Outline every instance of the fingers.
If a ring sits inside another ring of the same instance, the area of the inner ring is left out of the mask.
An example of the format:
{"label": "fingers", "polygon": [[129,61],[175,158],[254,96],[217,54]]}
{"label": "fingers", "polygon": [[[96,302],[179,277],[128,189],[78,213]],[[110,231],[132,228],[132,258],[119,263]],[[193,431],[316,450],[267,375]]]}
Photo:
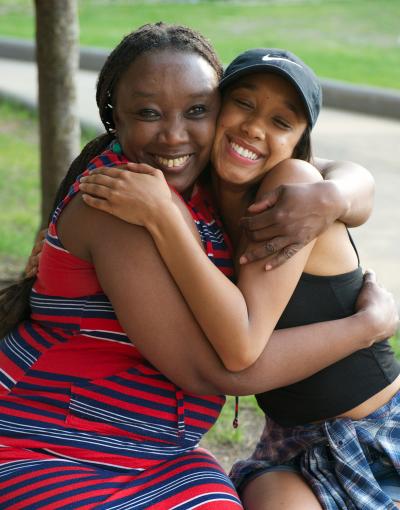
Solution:
{"label": "fingers", "polygon": [[118,170],[118,175],[109,175],[109,173],[103,172],[97,172],[95,173],[93,172],[80,178],[78,182],[88,182],[93,183],[102,184],[106,186],[110,186],[120,177],[121,171],[122,170]]}
{"label": "fingers", "polygon": [[364,283],[377,283],[376,274],[373,270],[369,269],[364,271]]}
{"label": "fingers", "polygon": [[93,172],[89,175],[85,176],[80,179],[79,188],[83,193],[93,195],[99,198],[111,200],[113,192],[123,189],[125,187],[124,180],[121,170],[109,169],[114,171],[112,172]]}
{"label": "fingers", "polygon": [[292,245],[286,246],[275,255],[269,258],[265,266],[265,270],[270,270],[275,268],[285,263],[297,253],[304,246],[293,244]]}
{"label": "fingers", "polygon": [[83,201],[88,205],[104,212],[111,213],[112,215],[112,207],[110,203],[106,200],[89,195],[84,193],[82,196]]}
{"label": "fingers", "polygon": [[89,175],[81,177],[79,182],[82,184],[83,183],[99,184],[100,185],[107,186],[111,187],[112,186],[118,182],[118,177],[120,177],[120,171],[118,171],[118,175],[116,176],[108,175],[104,173],[95,173],[97,174],[92,173]]}
{"label": "fingers", "polygon": [[[143,175],[149,175],[163,178],[163,175],[161,171],[150,166],[143,164],[129,163],[122,167],[115,168],[109,167],[104,167],[96,168],[87,175],[80,178],[80,183],[84,183],[99,184],[111,188],[117,188],[117,186],[124,186],[124,182],[133,178],[132,173],[140,174]],[[121,172],[121,168],[127,170],[132,170],[132,172],[133,173]]]}
{"label": "fingers", "polygon": [[281,231],[285,228],[292,223],[290,217],[290,212],[289,212],[278,207],[272,207],[252,216],[246,216],[240,219],[240,225],[244,228],[249,231],[254,231],[272,227],[273,226],[279,227]]}
{"label": "fingers", "polygon": [[127,165],[120,165],[122,166],[114,167],[99,167],[89,171],[91,172],[80,179],[80,180],[97,175],[102,175],[107,176],[112,178],[116,178],[120,176],[122,172],[120,171],[126,169]]}
{"label": "fingers", "polygon": [[125,164],[112,167],[99,167],[89,171],[91,172],[82,178],[82,179],[96,175],[102,175],[107,176],[113,178],[119,178],[123,177],[123,172],[120,170],[128,170],[133,173],[146,174],[153,175],[160,171],[146,164],[129,162]]}
{"label": "fingers", "polygon": [[289,239],[284,237],[279,238],[275,238],[251,250],[246,251],[239,259],[240,264],[243,264],[263,259],[268,258],[265,267],[266,270],[270,270],[283,264],[300,250],[303,246],[299,244],[289,244]]}
{"label": "fingers", "polygon": [[[81,182],[79,186],[80,191],[81,191],[85,194],[89,194],[95,197],[105,200],[109,199],[111,195],[112,191],[112,185],[104,184],[93,182]],[[89,203],[86,200],[84,201]]]}
{"label": "fingers", "polygon": [[160,172],[161,171],[147,164],[141,163],[136,163],[130,162],[126,164],[126,169],[136,173],[140,173],[153,175],[158,172]]}
{"label": "fingers", "polygon": [[80,179],[79,188],[82,193],[82,198],[85,203],[91,207],[95,208],[104,212],[112,213],[113,209],[112,208],[111,202],[114,190],[121,186],[120,180],[116,177],[121,177],[121,171],[113,168],[104,169],[112,171],[103,172],[103,169],[97,169],[101,171],[99,173],[94,171],[89,175],[85,176]]}
{"label": "fingers", "polygon": [[37,236],[36,241],[25,267],[24,270],[26,277],[32,277],[36,275],[38,268],[40,256],[43,248],[43,245],[45,241],[45,237],[47,233],[47,229],[42,229]]}
{"label": "fingers", "polygon": [[266,211],[260,213],[253,216],[247,216],[240,219],[240,226],[246,230],[252,232],[263,229],[269,228],[275,224],[275,219],[271,211],[267,209]]}
{"label": "fingers", "polygon": [[284,236],[285,233],[276,225],[271,225],[271,226],[263,228],[256,230],[245,230],[246,237],[249,241],[256,242],[265,242],[267,243],[278,237]]}
{"label": "fingers", "polygon": [[279,190],[278,188],[264,194],[261,199],[256,202],[248,207],[248,211],[252,213],[259,213],[275,205],[278,199],[279,194]]}

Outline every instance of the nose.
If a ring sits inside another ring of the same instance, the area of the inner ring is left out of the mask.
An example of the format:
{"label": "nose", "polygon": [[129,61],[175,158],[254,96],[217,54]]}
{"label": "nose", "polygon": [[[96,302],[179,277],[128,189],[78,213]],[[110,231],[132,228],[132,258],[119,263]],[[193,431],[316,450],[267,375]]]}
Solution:
{"label": "nose", "polygon": [[189,138],[188,128],[185,119],[180,116],[176,116],[164,120],[159,133],[159,142],[169,146],[176,146],[181,145],[188,142]]}
{"label": "nose", "polygon": [[266,135],[266,129],[264,120],[258,116],[254,115],[248,117],[242,122],[241,127],[242,132],[250,139],[259,140],[264,140]]}

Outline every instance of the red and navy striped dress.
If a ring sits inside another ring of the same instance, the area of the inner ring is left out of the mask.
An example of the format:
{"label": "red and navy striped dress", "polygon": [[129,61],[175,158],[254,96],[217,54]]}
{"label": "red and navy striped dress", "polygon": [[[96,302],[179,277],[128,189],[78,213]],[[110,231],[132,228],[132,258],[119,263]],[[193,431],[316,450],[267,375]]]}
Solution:
{"label": "red and navy striped dress", "polygon": [[[38,276],[31,295],[32,318],[7,335],[0,343],[0,509],[80,510],[99,509],[115,510],[142,509],[239,509],[241,505],[231,482],[212,456],[197,445],[202,436],[216,421],[225,399],[220,396],[198,396],[182,391],[148,363],[121,329],[111,304],[100,287],[91,264],[76,257],[64,249],[57,235],[57,217],[79,189],[77,181],[54,215],[42,254]],[[233,273],[230,250],[206,191],[199,186],[188,204],[209,256],[228,276]],[[90,163],[89,169],[104,165],[115,166],[127,160],[112,147]]]}

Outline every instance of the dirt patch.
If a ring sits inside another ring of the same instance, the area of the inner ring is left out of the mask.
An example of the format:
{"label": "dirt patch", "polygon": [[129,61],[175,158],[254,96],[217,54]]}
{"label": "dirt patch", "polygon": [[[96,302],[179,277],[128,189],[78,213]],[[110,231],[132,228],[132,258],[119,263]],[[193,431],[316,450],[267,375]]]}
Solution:
{"label": "dirt patch", "polygon": [[223,441],[214,439],[210,440],[206,435],[200,444],[214,455],[228,474],[235,460],[242,459],[249,457],[253,451],[260,436],[264,425],[264,416],[258,412],[253,408],[245,408],[239,411],[239,426],[242,431],[242,438],[240,442]]}
{"label": "dirt patch", "polygon": [[16,281],[22,273],[26,261],[24,260],[9,256],[1,255],[0,258],[0,289],[5,287]]}

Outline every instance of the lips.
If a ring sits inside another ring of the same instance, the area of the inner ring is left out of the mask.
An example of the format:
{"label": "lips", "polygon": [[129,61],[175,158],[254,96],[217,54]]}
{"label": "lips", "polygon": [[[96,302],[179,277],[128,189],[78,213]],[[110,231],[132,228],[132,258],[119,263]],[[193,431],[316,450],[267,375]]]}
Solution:
{"label": "lips", "polygon": [[241,156],[251,160],[255,160],[258,159],[258,155],[254,152],[245,148],[234,142],[230,142],[230,146],[234,152],[235,152]]}
{"label": "lips", "polygon": [[163,155],[153,154],[153,157],[157,164],[161,167],[168,170],[179,170],[185,167],[191,156],[191,154],[187,154],[170,156]]}
{"label": "lips", "polygon": [[239,158],[243,161],[245,161],[249,163],[253,163],[265,156],[256,148],[248,144],[241,139],[228,137],[227,138],[230,153]]}

